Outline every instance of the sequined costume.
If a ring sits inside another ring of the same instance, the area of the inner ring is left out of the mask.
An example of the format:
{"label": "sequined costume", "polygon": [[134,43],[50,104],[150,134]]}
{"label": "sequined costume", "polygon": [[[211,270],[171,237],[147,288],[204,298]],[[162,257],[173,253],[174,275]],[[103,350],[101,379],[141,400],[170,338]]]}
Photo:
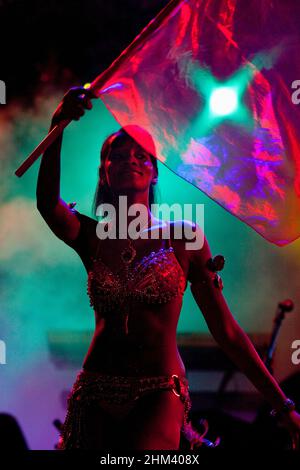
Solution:
{"label": "sequined costume", "polygon": [[[119,324],[123,335],[128,336],[128,317],[130,313],[130,308],[133,302],[152,304],[167,303],[178,296],[182,298],[187,285],[187,281],[182,268],[175,255],[169,235],[164,241],[164,246],[157,251],[152,252],[133,264],[135,253],[132,243],[128,252],[124,254],[122,269],[115,273],[105,264],[99,255],[99,242],[96,253],[88,270],[87,292],[90,299],[90,305],[102,315],[110,315],[122,312],[122,317]],[[79,373],[68,398],[67,414],[62,428],[59,449],[89,449],[89,438],[85,431],[85,417],[89,406],[95,403],[114,417],[121,420],[133,409],[138,399],[145,394],[154,393],[158,390],[170,390],[184,403],[184,415],[181,430],[187,440],[198,439],[199,443],[203,442],[202,437],[192,426],[189,420],[189,413],[191,406],[187,377],[173,374],[152,376],[116,376],[90,371],[83,369]],[[88,218],[77,211],[74,211],[82,222],[79,235],[75,242],[70,245],[77,251],[84,261],[83,253],[84,228]]]}
{"label": "sequined costume", "polygon": [[145,377],[126,377],[105,375],[97,372],[82,370],[78,375],[68,399],[68,406],[67,413],[61,434],[59,449],[63,450],[72,449],[90,449],[89,437],[85,431],[84,423],[88,407],[95,403],[103,409],[107,411],[117,420],[121,420],[130,413],[138,399],[145,394],[153,393],[158,390],[170,390],[184,403],[184,414],[182,428],[183,434],[188,424],[188,417],[191,406],[191,403],[188,391],[188,382],[185,376],[179,377],[176,375]]}
{"label": "sequined costume", "polygon": [[128,317],[132,302],[138,301],[148,304],[159,304],[166,303],[178,296],[183,296],[187,285],[187,281],[184,273],[176,257],[172,246],[170,236],[164,240],[164,246],[157,251],[153,251],[132,265],[135,254],[130,258],[124,261],[123,265],[117,273],[113,273],[109,267],[105,264],[99,255],[98,250],[93,260],[92,268],[88,272],[88,284],[87,291],[90,298],[90,305],[104,315],[108,312],[115,311],[122,312],[124,320],[123,327],[126,334],[128,334]]}

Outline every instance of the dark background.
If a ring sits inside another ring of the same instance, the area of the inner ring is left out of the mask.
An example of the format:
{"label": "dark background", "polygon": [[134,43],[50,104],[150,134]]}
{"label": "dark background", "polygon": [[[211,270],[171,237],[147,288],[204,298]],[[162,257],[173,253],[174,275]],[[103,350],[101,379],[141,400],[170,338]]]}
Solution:
{"label": "dark background", "polygon": [[148,23],[169,1],[163,0],[153,0],[149,1],[139,0],[81,0],[63,1],[5,0],[0,2],[0,16],[1,20],[0,37],[1,50],[0,79],[5,81],[7,88],[7,102],[17,99],[29,104],[31,99],[43,87],[65,88],[90,81],[108,67],[111,63]]}

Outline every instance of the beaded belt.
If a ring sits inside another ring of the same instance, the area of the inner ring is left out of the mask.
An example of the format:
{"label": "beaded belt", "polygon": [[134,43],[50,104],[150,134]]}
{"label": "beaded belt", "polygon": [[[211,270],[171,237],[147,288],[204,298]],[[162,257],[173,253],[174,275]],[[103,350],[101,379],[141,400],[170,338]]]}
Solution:
{"label": "beaded belt", "polygon": [[75,437],[78,446],[80,447],[80,436],[78,431],[81,426],[80,420],[84,418],[84,412],[85,406],[96,401],[117,405],[124,406],[132,404],[142,395],[155,390],[171,390],[184,403],[184,415],[182,429],[183,431],[188,423],[188,417],[191,406],[191,401],[189,395],[189,390],[188,381],[185,376],[171,375],[136,377],[114,376],[106,375],[96,372],[82,370],[78,375],[68,399],[68,408],[66,417],[61,436],[63,443],[63,447],[68,444],[67,441],[72,441]]}

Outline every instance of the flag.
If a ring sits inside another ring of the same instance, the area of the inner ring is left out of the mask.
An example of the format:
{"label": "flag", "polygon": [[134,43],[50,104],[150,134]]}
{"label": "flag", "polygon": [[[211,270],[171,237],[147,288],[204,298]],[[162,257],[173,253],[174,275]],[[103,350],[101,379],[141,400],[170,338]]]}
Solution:
{"label": "flag", "polygon": [[173,1],[169,4],[168,12],[155,27],[151,24],[135,45],[123,53],[123,59],[104,84],[96,79],[92,84],[93,91],[104,103],[122,127],[133,125],[131,134],[147,151],[147,146],[134,131],[134,125],[138,125],[150,133],[155,143],[157,158],[178,175],[196,187],[269,241],[282,247],[300,237],[300,91],[300,63],[297,56],[300,44],[300,10],[298,2],[271,2],[267,0],[189,0]]}

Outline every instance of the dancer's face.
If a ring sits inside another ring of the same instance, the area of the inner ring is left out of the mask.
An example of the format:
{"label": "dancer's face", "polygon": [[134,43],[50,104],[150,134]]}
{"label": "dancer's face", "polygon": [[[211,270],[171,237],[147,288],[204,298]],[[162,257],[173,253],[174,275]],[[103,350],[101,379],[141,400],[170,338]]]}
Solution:
{"label": "dancer's face", "polygon": [[112,190],[117,193],[125,191],[144,191],[148,190],[152,181],[157,177],[157,173],[152,161],[152,157],[137,143],[131,139],[125,139],[115,148],[113,147],[105,160],[104,169],[107,181]]}

